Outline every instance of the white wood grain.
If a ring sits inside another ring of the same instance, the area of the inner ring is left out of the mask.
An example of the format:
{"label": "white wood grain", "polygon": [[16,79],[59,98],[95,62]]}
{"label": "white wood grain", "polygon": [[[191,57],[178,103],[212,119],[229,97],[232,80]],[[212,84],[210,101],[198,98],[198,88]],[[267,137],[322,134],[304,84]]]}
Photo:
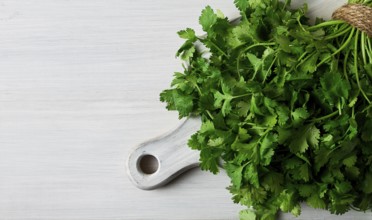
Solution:
{"label": "white wood grain", "polygon": [[143,0],[135,1],[109,0],[105,1],[91,0],[55,0],[51,1],[35,0],[7,1],[0,2],[0,177],[0,219],[201,219],[233,219],[238,208],[231,203],[230,196],[225,189],[229,181],[224,175],[214,176],[195,169],[164,188],[150,192],[137,189],[129,180],[125,171],[125,161],[131,149],[143,141],[161,134],[177,126],[179,122],[175,113],[167,112],[158,99],[159,92],[168,86],[173,72],[181,67],[174,57],[175,51],[181,43],[175,32],[189,25],[197,27],[197,17],[204,5],[211,4],[230,12],[234,11],[232,3],[222,1],[157,1]]}
{"label": "white wood grain", "polygon": [[155,189],[163,186],[181,174],[199,165],[199,151],[190,149],[187,145],[187,143],[191,136],[193,134],[199,130],[201,125],[201,117],[189,117],[177,128],[163,135],[142,143],[131,152],[129,154],[127,162],[127,172],[133,184],[142,189],[146,190]]}
{"label": "white wood grain", "polygon": [[[36,220],[109,219],[236,219],[239,206],[232,204],[229,193],[225,188],[230,182],[223,172],[216,176],[195,169],[187,173],[165,187],[152,191],[141,191],[131,183],[125,173],[125,161],[132,148],[143,141],[166,132],[179,124],[176,113],[166,111],[163,104],[158,101],[160,91],[169,86],[173,71],[180,70],[180,64],[173,56],[181,42],[174,33],[188,26],[198,29],[197,18],[202,8],[208,4],[221,9],[230,17],[236,17],[237,13],[231,1],[221,0],[195,0],[181,1],[159,0],[49,0],[0,0],[0,209],[0,219]],[[325,219],[317,211],[307,210],[301,219]],[[344,1],[328,1],[333,6]],[[324,9],[318,0],[318,7]]]}

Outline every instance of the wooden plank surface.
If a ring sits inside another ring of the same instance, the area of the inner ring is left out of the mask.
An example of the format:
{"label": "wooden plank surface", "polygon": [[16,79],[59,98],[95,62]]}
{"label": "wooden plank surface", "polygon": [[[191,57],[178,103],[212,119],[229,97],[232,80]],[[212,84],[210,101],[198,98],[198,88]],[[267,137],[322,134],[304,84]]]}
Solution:
{"label": "wooden plank surface", "polygon": [[[180,69],[180,63],[173,56],[181,42],[175,32],[188,26],[195,28],[200,32],[197,19],[202,8],[208,4],[220,9],[232,18],[238,15],[231,0],[195,0],[181,1],[159,0],[49,0],[0,0],[0,212],[0,219],[34,220],[79,219],[85,220],[102,219],[237,219],[237,213],[241,207],[232,203],[230,194],[225,188],[230,182],[223,172],[216,176],[194,169],[162,188],[154,191],[143,191],[134,187],[126,176],[125,161],[132,148],[143,141],[166,132],[179,124],[176,113],[166,111],[163,104],[157,100],[161,90],[168,87],[172,76],[172,72]],[[327,216],[307,209],[302,219],[331,219]],[[325,10],[318,0],[312,5],[320,12]],[[344,1],[333,0],[332,8]],[[357,218],[350,214],[342,219]],[[359,220],[367,216],[357,214]]]}

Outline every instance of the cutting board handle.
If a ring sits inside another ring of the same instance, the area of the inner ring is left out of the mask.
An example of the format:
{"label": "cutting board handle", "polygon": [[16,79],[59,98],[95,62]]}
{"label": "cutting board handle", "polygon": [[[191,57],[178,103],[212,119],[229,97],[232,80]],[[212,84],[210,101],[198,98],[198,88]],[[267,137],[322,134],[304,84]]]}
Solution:
{"label": "cutting board handle", "polygon": [[200,129],[201,123],[200,117],[189,117],[176,129],[167,134],[143,143],[136,147],[133,152],[129,155],[127,162],[127,171],[131,180],[137,187],[145,190],[149,190],[157,188],[167,183],[185,171],[191,168],[199,165],[199,151],[193,150],[187,146],[187,142],[191,136],[193,134]]}

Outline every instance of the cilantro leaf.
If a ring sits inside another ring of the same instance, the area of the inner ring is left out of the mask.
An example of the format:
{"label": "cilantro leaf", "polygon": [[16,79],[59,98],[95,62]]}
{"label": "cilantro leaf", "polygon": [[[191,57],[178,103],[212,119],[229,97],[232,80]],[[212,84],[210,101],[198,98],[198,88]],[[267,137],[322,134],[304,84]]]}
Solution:
{"label": "cilantro leaf", "polygon": [[316,148],[317,147],[319,143],[320,133],[319,129],[315,127],[316,126],[310,124],[310,125],[305,126],[300,128],[295,131],[295,138],[291,140],[290,144],[289,145],[290,148],[293,153],[304,153],[309,147],[310,146],[314,148]]}
{"label": "cilantro leaf", "polygon": [[246,167],[243,177],[251,184],[256,188],[259,188],[260,186],[260,182],[256,165],[252,164],[248,164]]}
{"label": "cilantro leaf", "polygon": [[369,172],[368,174],[367,172],[362,183],[362,188],[363,192],[368,194],[371,193],[372,193],[372,184],[371,186],[372,178],[372,173]]}
{"label": "cilantro leaf", "polygon": [[279,199],[280,205],[280,209],[285,212],[289,212],[293,210],[298,208],[296,201],[296,196],[294,192],[283,191],[280,195],[278,199]]}
{"label": "cilantro leaf", "polygon": [[[335,214],[342,214],[353,208],[363,211],[372,209],[372,169],[372,64],[371,38],[347,24],[337,20],[325,21],[318,18],[314,25],[308,21],[306,5],[296,8],[290,6],[290,0],[233,0],[234,4],[240,12],[241,18],[231,21],[220,11],[207,6],[202,11],[198,21],[205,33],[202,37],[189,27],[178,32],[179,37],[185,41],[175,53],[183,62],[183,72],[176,72],[169,88],[160,93],[160,100],[166,103],[166,109],[178,111],[180,118],[198,114],[203,122],[200,129],[190,137],[188,144],[190,148],[200,151],[200,169],[218,173],[221,159],[232,184],[228,188],[233,195],[233,201],[250,208],[240,212],[240,218],[250,220],[274,220],[278,211],[288,212],[297,217],[301,212],[300,203],[305,202],[313,208],[326,209]],[[369,0],[357,2],[371,7]]]}
{"label": "cilantro leaf", "polygon": [[231,181],[236,188],[239,189],[240,189],[242,180],[242,174],[244,166],[238,166],[231,163],[226,163],[224,167],[227,173],[231,179]]}
{"label": "cilantro leaf", "polygon": [[250,210],[241,210],[239,214],[240,220],[256,220],[256,215],[254,211]]}
{"label": "cilantro leaf", "polygon": [[340,74],[339,73],[329,72],[330,73],[326,73],[320,80],[320,83],[324,92],[324,97],[328,100],[330,104],[335,105],[341,103],[341,99],[348,99],[349,95],[350,86],[347,82],[346,80],[342,79]]}
{"label": "cilantro leaf", "polygon": [[194,104],[193,102],[193,98],[188,95],[181,92],[173,89],[174,90],[166,90],[161,93],[161,97],[160,100],[164,102],[167,102],[167,109],[172,110],[176,110],[179,112],[179,116],[180,118],[189,116],[193,109]]}
{"label": "cilantro leaf", "polygon": [[196,35],[194,30],[190,28],[187,28],[187,29],[179,31],[180,32],[177,32],[180,37],[187,40],[194,41],[196,40]]}
{"label": "cilantro leaf", "polygon": [[233,98],[234,97],[229,94],[223,94],[218,91],[214,94],[215,98],[215,107],[220,107],[223,115],[224,116],[230,112],[232,108],[230,103]]}
{"label": "cilantro leaf", "polygon": [[209,6],[207,6],[202,12],[201,16],[199,18],[199,22],[205,32],[209,32],[214,24],[216,23],[218,16],[214,13],[213,9]]}
{"label": "cilantro leaf", "polygon": [[263,61],[253,54],[251,53],[247,53],[247,57],[248,59],[251,63],[254,70],[254,72],[252,78],[256,78],[255,77],[260,70],[261,70],[263,63]]}
{"label": "cilantro leaf", "polygon": [[324,200],[321,198],[320,198],[318,194],[315,194],[311,195],[311,196],[307,198],[306,203],[310,206],[316,209],[324,209],[326,208],[326,204]]}
{"label": "cilantro leaf", "polygon": [[260,147],[260,156],[261,164],[265,166],[270,164],[271,161],[273,156],[274,156],[274,151],[277,145],[277,135],[272,133],[269,133],[262,139]]}
{"label": "cilantro leaf", "polygon": [[234,0],[234,2],[236,6],[240,11],[245,12],[245,11],[248,7],[249,5],[249,1],[245,0]]}

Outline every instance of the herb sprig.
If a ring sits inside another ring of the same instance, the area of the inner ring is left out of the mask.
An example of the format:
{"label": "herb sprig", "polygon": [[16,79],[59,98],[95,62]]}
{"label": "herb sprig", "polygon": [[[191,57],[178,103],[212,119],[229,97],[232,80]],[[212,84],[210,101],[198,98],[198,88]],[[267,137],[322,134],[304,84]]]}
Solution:
{"label": "herb sprig", "polygon": [[[202,123],[200,130],[192,136],[188,143],[191,148],[200,151],[201,168],[217,174],[220,157],[224,162],[224,168],[231,179],[230,191],[233,195],[233,201],[249,207],[240,213],[241,219],[254,220],[274,220],[279,211],[300,215],[302,201],[314,208],[326,209],[335,214],[342,214],[351,209],[361,211],[372,210],[372,61],[372,43],[367,34],[340,20],[324,21],[318,18],[315,25],[310,24],[306,16],[307,6],[291,10],[289,0],[282,2],[275,0],[234,0],[235,4],[242,14],[239,22],[232,22],[219,11],[215,11],[209,6],[202,11],[199,22],[206,34],[198,37],[191,27],[177,33],[185,42],[176,53],[186,64],[183,72],[176,72],[170,88],[160,94],[161,101],[166,102],[168,110],[178,110],[180,118],[192,115],[201,115]],[[372,0],[354,0],[349,3],[358,3],[372,7]]]}

